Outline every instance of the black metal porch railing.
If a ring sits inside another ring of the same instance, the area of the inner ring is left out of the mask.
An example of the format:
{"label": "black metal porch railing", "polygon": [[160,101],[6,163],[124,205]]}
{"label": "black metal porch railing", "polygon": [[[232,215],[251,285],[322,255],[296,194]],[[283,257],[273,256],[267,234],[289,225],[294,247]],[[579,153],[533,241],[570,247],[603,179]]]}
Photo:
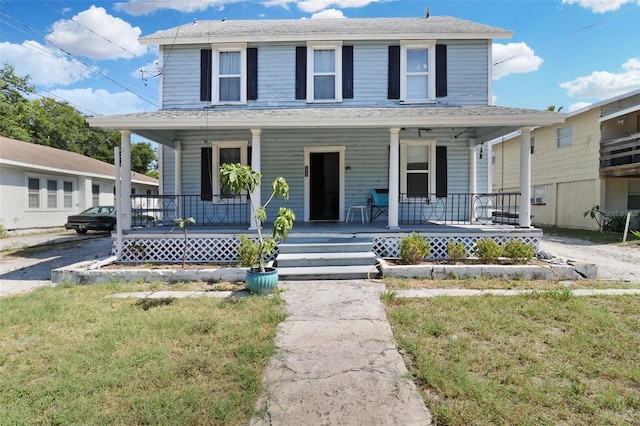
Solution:
{"label": "black metal porch railing", "polygon": [[450,193],[445,197],[437,197],[433,194],[417,197],[400,194],[399,205],[399,220],[401,224],[424,224],[428,223],[445,224],[488,224],[492,223],[511,224],[517,224],[520,198],[520,192],[502,192],[500,193]]}
{"label": "black metal porch railing", "polygon": [[212,200],[203,200],[200,195],[131,195],[132,211],[132,226],[149,226],[153,225],[172,226],[176,218],[185,218],[194,217],[196,226],[230,226],[249,225],[250,211],[250,202],[246,196],[221,196],[213,195]]}

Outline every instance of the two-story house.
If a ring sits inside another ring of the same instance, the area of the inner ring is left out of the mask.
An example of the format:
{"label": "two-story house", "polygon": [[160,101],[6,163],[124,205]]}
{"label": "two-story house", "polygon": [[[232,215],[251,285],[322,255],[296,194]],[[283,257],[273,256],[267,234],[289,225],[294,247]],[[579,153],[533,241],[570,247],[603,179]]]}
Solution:
{"label": "two-story house", "polygon": [[[128,167],[128,148],[131,132],[160,143],[161,194],[159,205],[166,218],[193,216],[199,225],[216,226],[215,233],[234,225],[236,234],[251,226],[246,197],[224,193],[218,182],[218,167],[227,161],[248,164],[263,174],[262,200],[269,194],[269,183],[277,176],[285,176],[292,190],[288,205],[297,213],[296,231],[333,228],[333,232],[348,234],[367,232],[372,236],[387,233],[378,239],[378,253],[394,253],[397,236],[415,229],[441,236],[453,227],[434,228],[434,224],[491,225],[491,206],[520,210],[519,229],[500,228],[502,233],[518,231],[536,241],[540,233],[529,229],[528,167],[523,167],[524,184],[508,203],[489,194],[483,143],[507,131],[562,122],[563,114],[492,105],[492,39],[511,37],[511,31],[449,17],[418,18],[198,21],[140,38],[142,43],[160,47],[159,111],[90,118],[91,125],[122,132],[123,167]],[[350,207],[371,204],[372,190],[380,188],[389,202],[370,223],[338,227],[347,217]],[[472,244],[472,232],[467,225],[464,238]],[[521,142],[529,148],[528,131],[524,131]],[[121,194],[129,194],[126,180]],[[123,210],[126,233],[127,212]]]}
{"label": "two-story house", "polygon": [[[596,103],[568,114],[565,123],[538,127],[531,132],[531,155],[532,171],[531,176],[532,212],[535,224],[572,228],[597,229],[599,225],[589,216],[582,214],[596,204],[603,210],[623,212],[640,210],[640,89]],[[492,180],[493,192],[516,190],[520,185],[518,169],[513,166],[519,163],[520,150],[518,137],[508,137],[493,146],[492,161]]]}

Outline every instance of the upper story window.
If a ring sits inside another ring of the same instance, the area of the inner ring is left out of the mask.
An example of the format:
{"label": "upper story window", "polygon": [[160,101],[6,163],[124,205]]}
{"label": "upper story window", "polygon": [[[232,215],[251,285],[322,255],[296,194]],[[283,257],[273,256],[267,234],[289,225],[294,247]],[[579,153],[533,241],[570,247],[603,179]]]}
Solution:
{"label": "upper story window", "polygon": [[557,129],[557,147],[561,147],[565,146],[572,145],[573,139],[573,135],[572,126],[570,125]]}
{"label": "upper story window", "polygon": [[342,101],[342,43],[337,43],[325,44],[309,43],[307,46],[308,50],[307,59],[307,102],[331,102]]}
{"label": "upper story window", "polygon": [[213,91],[213,102],[221,104],[239,104],[246,103],[247,99],[246,45],[235,45],[227,45],[213,46],[213,81],[212,85]]}
{"label": "upper story window", "polygon": [[436,86],[435,77],[435,42],[425,41],[419,43],[411,42],[402,42],[400,56],[400,99],[405,102],[429,102],[435,99]]}

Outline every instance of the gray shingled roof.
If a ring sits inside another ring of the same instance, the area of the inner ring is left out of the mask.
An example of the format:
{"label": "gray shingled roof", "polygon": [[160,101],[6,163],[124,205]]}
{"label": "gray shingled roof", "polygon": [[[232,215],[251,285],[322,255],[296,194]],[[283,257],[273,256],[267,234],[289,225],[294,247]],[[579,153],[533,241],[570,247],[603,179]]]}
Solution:
{"label": "gray shingled roof", "polygon": [[156,128],[173,129],[201,128],[204,126],[212,128],[222,128],[226,127],[247,128],[251,126],[266,128],[321,127],[375,127],[425,125],[433,126],[454,124],[479,126],[512,125],[540,125],[563,121],[564,114],[529,109],[481,105],[441,106],[417,107],[413,106],[395,107],[336,107],[275,108],[265,109],[224,109],[156,111],[88,118],[91,125],[106,128],[152,129]]}
{"label": "gray shingled roof", "polygon": [[170,29],[157,32],[139,39],[144,44],[180,44],[182,39],[207,39],[213,43],[218,39],[227,39],[232,38],[239,42],[244,41],[268,41],[285,37],[291,41],[321,38],[332,39],[332,35],[339,35],[341,39],[385,38],[396,39],[400,36],[413,35],[417,38],[427,39],[436,35],[440,37],[462,35],[469,39],[471,34],[476,38],[508,38],[512,35],[511,31],[474,22],[446,16],[434,16],[427,18],[375,18],[329,19],[263,20],[198,21]]}
{"label": "gray shingled roof", "polygon": [[[80,154],[46,146],[17,140],[0,136],[0,160],[6,160],[21,163],[29,164],[36,166],[59,169],[82,174],[100,175],[115,178],[115,166]],[[140,183],[153,184],[158,185],[158,180],[140,173],[132,172],[132,181]]]}

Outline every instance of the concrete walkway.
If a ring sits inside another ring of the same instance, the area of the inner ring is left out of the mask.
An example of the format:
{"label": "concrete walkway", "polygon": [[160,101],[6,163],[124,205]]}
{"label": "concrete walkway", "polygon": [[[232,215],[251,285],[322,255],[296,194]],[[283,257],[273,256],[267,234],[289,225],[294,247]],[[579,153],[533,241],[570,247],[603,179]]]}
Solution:
{"label": "concrete walkway", "polygon": [[285,282],[278,285],[284,289],[282,296],[286,302],[287,319],[280,325],[276,339],[276,353],[272,358],[263,379],[267,391],[257,403],[258,416],[252,419],[251,425],[425,425],[431,424],[431,418],[413,382],[408,378],[406,366],[396,348],[379,294],[385,290],[384,284],[365,280],[353,281],[327,281]]}

